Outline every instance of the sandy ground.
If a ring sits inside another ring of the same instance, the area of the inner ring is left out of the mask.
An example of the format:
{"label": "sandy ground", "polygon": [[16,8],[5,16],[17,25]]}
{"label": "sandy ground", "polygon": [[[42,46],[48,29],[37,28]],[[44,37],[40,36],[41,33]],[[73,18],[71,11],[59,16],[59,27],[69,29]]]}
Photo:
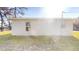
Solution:
{"label": "sandy ground", "polygon": [[23,36],[17,36],[8,35],[4,36],[0,36],[0,51],[74,51],[79,50],[79,40],[74,38],[75,37],[65,37],[51,36],[25,36],[27,37]]}

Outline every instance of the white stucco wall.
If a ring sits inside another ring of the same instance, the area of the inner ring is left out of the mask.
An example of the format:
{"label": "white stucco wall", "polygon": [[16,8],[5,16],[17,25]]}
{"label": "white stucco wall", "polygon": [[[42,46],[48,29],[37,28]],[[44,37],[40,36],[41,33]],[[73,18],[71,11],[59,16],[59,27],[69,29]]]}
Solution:
{"label": "white stucco wall", "polygon": [[[61,19],[48,19],[44,20],[46,19],[42,20],[44,19],[35,20],[31,20],[25,19],[27,20],[23,19],[25,20],[21,19],[23,20],[13,20],[12,25],[12,34],[15,35],[56,35],[60,36],[58,35],[66,36],[70,36],[72,34],[73,28],[73,24],[71,19],[71,23],[65,22],[64,21],[64,26],[63,28],[62,24],[63,26],[62,21]],[[25,28],[26,28],[25,24],[26,22],[30,22],[31,23],[31,27],[30,31],[26,31]],[[68,21],[70,20],[65,20]],[[49,21],[50,20],[52,21]]]}

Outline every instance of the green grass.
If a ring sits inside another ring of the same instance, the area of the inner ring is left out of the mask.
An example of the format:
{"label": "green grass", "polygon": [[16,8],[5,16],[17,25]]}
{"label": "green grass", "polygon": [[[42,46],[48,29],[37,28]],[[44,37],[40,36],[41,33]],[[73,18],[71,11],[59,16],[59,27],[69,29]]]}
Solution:
{"label": "green grass", "polygon": [[18,51],[22,50],[21,51],[27,50],[27,51],[29,50],[34,51],[38,51],[36,50],[41,51],[39,50],[44,51],[77,51],[75,50],[79,51],[79,40],[78,40],[73,37],[67,37],[69,36],[65,37],[51,36],[17,36],[7,35],[3,35],[5,36],[0,36],[0,50],[3,51],[8,51],[6,50],[11,51]]}

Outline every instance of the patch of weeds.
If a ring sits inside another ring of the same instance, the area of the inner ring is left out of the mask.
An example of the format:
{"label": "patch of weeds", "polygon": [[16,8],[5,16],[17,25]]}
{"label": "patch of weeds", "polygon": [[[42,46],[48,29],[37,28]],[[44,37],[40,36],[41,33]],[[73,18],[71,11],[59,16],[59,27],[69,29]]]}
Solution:
{"label": "patch of weeds", "polygon": [[5,41],[1,39],[0,40],[0,44],[5,44]]}

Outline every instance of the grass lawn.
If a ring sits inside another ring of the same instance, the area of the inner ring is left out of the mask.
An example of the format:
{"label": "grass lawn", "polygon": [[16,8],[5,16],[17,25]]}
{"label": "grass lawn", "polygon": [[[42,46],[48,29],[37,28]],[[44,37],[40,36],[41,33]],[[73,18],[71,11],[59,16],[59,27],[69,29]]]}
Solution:
{"label": "grass lawn", "polygon": [[0,36],[0,51],[25,51],[23,50],[28,51],[74,51],[72,50],[77,51],[75,50],[79,51],[79,40],[78,40],[73,37],[63,37],[49,36],[18,36],[6,35],[2,35],[4,36]]}

